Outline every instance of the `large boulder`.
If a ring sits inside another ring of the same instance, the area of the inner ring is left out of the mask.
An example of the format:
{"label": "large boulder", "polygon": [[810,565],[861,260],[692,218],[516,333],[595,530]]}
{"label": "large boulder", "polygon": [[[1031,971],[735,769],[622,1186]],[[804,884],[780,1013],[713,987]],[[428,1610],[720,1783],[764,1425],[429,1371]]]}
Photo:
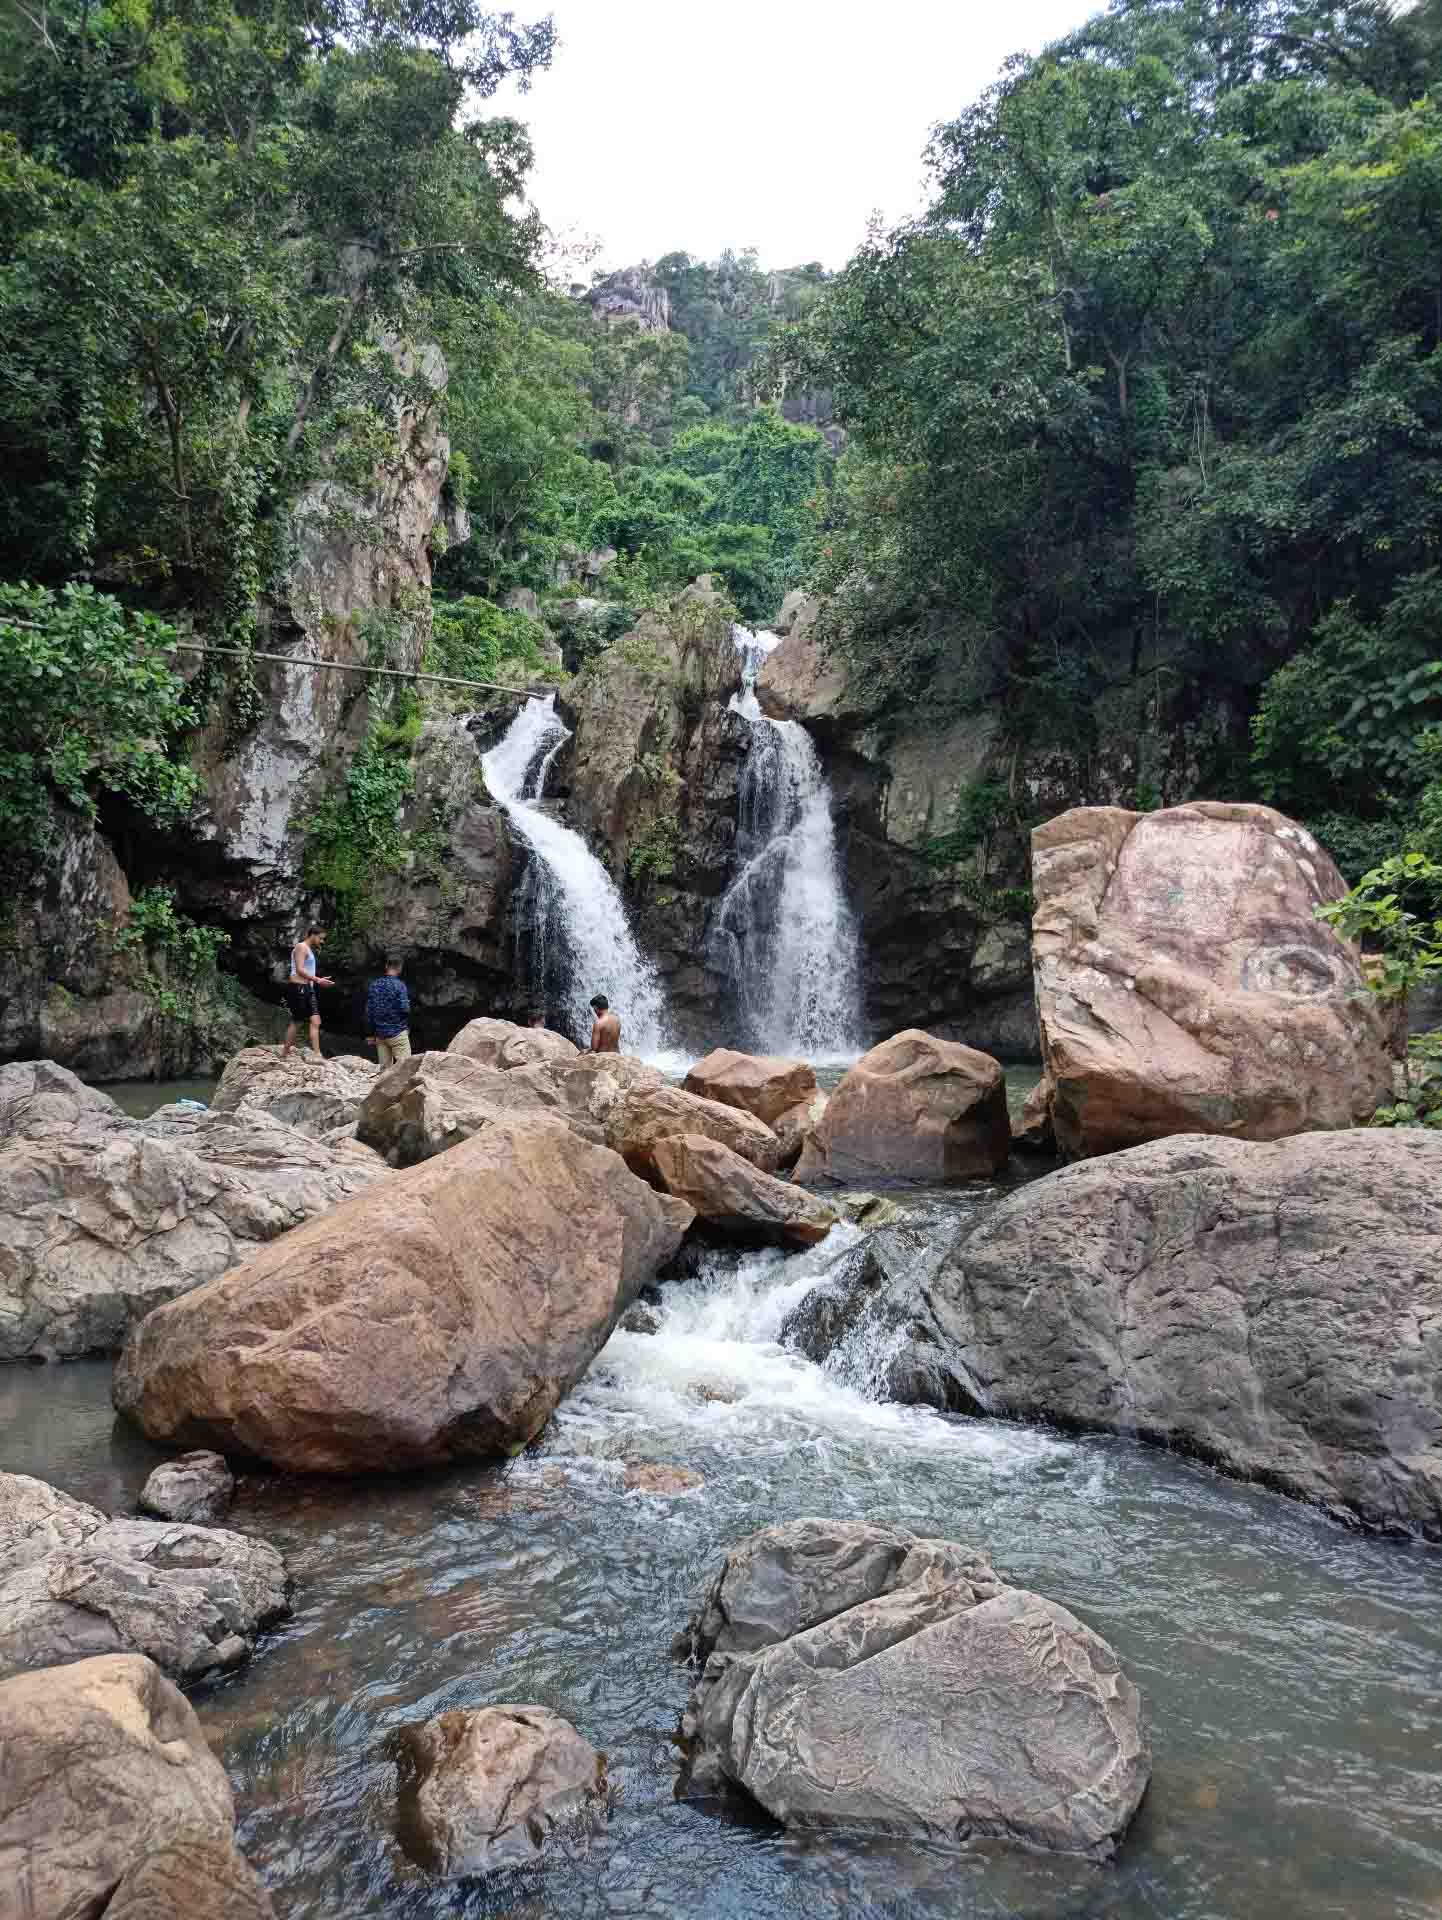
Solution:
{"label": "large boulder", "polygon": [[557,1120],[505,1116],[494,1120],[463,1145],[402,1172],[267,1248],[234,1273],[160,1309],[136,1329],[116,1365],[116,1406],[156,1441],[259,1456],[281,1467],[327,1473],[390,1471],[513,1451],[533,1438],[609,1336],[619,1316],[676,1248],[693,1216],[690,1207],[652,1192],[607,1149],[585,1143]]}
{"label": "large boulder", "polygon": [[1193,1452],[1233,1472],[1378,1526],[1442,1540],[1442,1137],[1422,1129],[1309,1134],[1270,1144],[1182,1136],[1064,1169],[1007,1198],[959,1236],[929,1290],[929,1328],[989,1412],[1133,1434]]}
{"label": "large boulder", "polygon": [[650,1180],[658,1179],[654,1150],[661,1140],[689,1134],[714,1140],[764,1173],[776,1172],[781,1146],[772,1130],[748,1112],[690,1094],[663,1081],[659,1085],[639,1084],[608,1108],[604,1124],[607,1143],[621,1154],[632,1171]]}
{"label": "large boulder", "polygon": [[1010,1130],[1003,1070],[991,1056],[910,1028],[871,1049],[848,1071],[830,1097],[819,1124],[806,1135],[795,1178],[804,1182],[848,1183],[882,1178],[946,1183],[989,1177],[1005,1166],[1010,1151]]}
{"label": "large boulder", "polygon": [[458,1032],[449,1044],[448,1052],[481,1065],[505,1071],[541,1063],[571,1061],[579,1057],[579,1050],[567,1037],[548,1029],[525,1027],[497,1018],[484,1017],[472,1020]]}
{"label": "large boulder", "polygon": [[1107,1643],[1062,1606],[1005,1582],[983,1555],[957,1544],[863,1521],[807,1519],[761,1529],[729,1552],[701,1598],[688,1630],[701,1673],[682,1724],[691,1755],[691,1790],[738,1785],[787,1826],[845,1826],[953,1841],[995,1840],[1105,1859],[1125,1831],[1145,1791],[1151,1766],[1137,1692]]}
{"label": "large boulder", "polygon": [[194,1710],[152,1662],[137,1655],[113,1655],[0,1681],[0,1912],[17,1920],[83,1920],[100,1915],[135,1920],[271,1920],[272,1905],[234,1846],[234,1803],[224,1769],[210,1752]]}
{"label": "large boulder", "polygon": [[305,1047],[295,1048],[288,1057],[274,1045],[243,1048],[228,1061],[210,1104],[214,1112],[266,1115],[318,1139],[354,1125],[362,1103],[378,1070],[375,1062],[353,1055],[321,1058]]}
{"label": "large boulder", "polygon": [[628,1094],[654,1091],[669,1085],[661,1071],[634,1056],[611,1053],[578,1053],[574,1059],[553,1061],[545,1070],[567,1117],[583,1128],[603,1128],[610,1113]]}
{"label": "large boulder", "polygon": [[1307,831],[1266,806],[1198,802],[1145,815],[1107,807],[1071,810],[1035,830],[1033,840],[1035,977],[1045,1065],[1057,1145],[1068,1159],[1104,1152],[1173,1134],[1208,1133],[1265,1141],[1318,1128],[1349,1127],[1390,1097],[1385,1017],[1366,987],[1357,951],[1315,917],[1316,907],[1340,897],[1346,887],[1330,858]]}
{"label": "large boulder", "polygon": [[262,1114],[163,1112],[138,1122],[115,1111],[86,1110],[69,1125],[33,1117],[0,1144],[0,1360],[53,1359],[118,1348],[128,1330],[150,1310],[227,1271],[254,1250],[387,1176],[376,1154],[348,1139],[324,1144]]}
{"label": "large boulder", "polygon": [[[412,1166],[465,1141],[502,1113],[569,1117],[544,1063],[507,1070],[449,1051],[416,1054],[385,1069],[373,1083],[360,1110],[356,1138],[384,1156],[392,1166]],[[589,1137],[600,1142],[601,1130],[593,1128]]]}
{"label": "large boulder", "polygon": [[567,1720],[547,1708],[532,1704],[449,1710],[420,1725],[403,1729],[396,1744],[401,1781],[398,1829],[404,1846],[421,1865],[443,1878],[459,1878],[536,1861],[554,1834],[571,1834],[606,1805],[605,1761]]}
{"label": "large boulder", "polygon": [[778,1171],[789,1172],[795,1168],[802,1154],[807,1136],[818,1128],[828,1106],[828,1096],[817,1089],[808,1099],[782,1112],[771,1124],[779,1143]]}
{"label": "large boulder", "polygon": [[109,1095],[84,1083],[73,1072],[48,1060],[17,1061],[0,1066],[0,1139],[54,1125],[68,1126],[94,1117],[115,1122],[122,1118],[121,1109]]}
{"label": "large boulder", "polygon": [[752,1055],[727,1048],[717,1048],[695,1063],[688,1072],[683,1083],[684,1091],[749,1112],[772,1128],[783,1114],[810,1101],[817,1091],[814,1071],[803,1061],[773,1056]]}
{"label": "large boulder", "polygon": [[863,703],[849,692],[844,664],[821,646],[814,631],[822,604],[813,597],[800,592],[787,596],[776,630],[782,639],[763,662],[756,680],[755,693],[762,712],[775,720],[803,722],[824,745],[865,718]]}
{"label": "large boulder", "polygon": [[662,1190],[685,1201],[704,1225],[723,1238],[746,1244],[773,1244],[791,1247],[813,1246],[826,1237],[837,1216],[812,1193],[757,1169],[719,1142],[700,1135],[687,1134],[658,1140],[652,1150],[653,1170]]}
{"label": "large boulder", "polygon": [[0,1675],[121,1651],[144,1653],[174,1678],[188,1682],[238,1667],[250,1657],[260,1630],[289,1613],[290,1582],[281,1555],[266,1543],[219,1528],[108,1516],[30,1476],[0,1472]]}

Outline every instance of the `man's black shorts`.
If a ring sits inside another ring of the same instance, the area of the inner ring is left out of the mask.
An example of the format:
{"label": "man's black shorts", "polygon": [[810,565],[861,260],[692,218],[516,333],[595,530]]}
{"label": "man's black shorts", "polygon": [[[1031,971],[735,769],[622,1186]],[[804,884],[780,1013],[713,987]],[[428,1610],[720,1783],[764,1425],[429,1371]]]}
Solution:
{"label": "man's black shorts", "polygon": [[315,987],[311,984],[287,983],[285,987],[285,1000],[292,1018],[297,1021],[305,1021],[316,1015],[318,1011]]}

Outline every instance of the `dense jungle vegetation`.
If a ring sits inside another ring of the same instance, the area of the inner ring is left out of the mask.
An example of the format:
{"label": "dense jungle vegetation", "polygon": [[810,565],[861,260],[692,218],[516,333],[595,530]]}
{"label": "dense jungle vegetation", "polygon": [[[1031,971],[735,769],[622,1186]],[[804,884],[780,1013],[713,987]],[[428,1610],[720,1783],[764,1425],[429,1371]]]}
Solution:
{"label": "dense jungle vegetation", "polygon": [[[873,235],[845,270],[764,273],[753,255],[662,255],[646,273],[670,297],[671,331],[608,325],[543,271],[545,229],[522,200],[530,154],[523,125],[492,108],[502,81],[537,76],[556,53],[553,31],[460,0],[4,0],[0,7],[0,463],[1,824],[9,846],[40,848],[55,806],[86,808],[108,786],[160,817],[190,797],[178,738],[215,687],[179,688],[159,666],[154,619],[179,616],[246,648],[258,603],[288,562],[288,508],[319,469],[361,485],[387,454],[401,362],[420,392],[428,341],[447,356],[452,503],[469,511],[471,538],[435,552],[442,665],[472,673],[527,643],[513,590],[574,595],[587,552],[615,548],[590,646],[699,571],[719,573],[747,618],[765,620],[789,585],[809,580],[829,596],[825,632],[877,716],[996,704],[1013,753],[1089,760],[1117,732],[1136,742],[1136,803],[1168,798],[1163,760],[1179,720],[1228,711],[1200,769],[1205,790],[1271,799],[1314,825],[1353,875],[1406,842],[1430,860],[1442,853],[1442,1],[1121,0],[1038,58],[1015,58],[983,97],[931,134],[932,204],[914,223]],[[839,434],[786,420],[778,401],[824,397]],[[230,673],[232,724],[247,725],[243,668]]]}

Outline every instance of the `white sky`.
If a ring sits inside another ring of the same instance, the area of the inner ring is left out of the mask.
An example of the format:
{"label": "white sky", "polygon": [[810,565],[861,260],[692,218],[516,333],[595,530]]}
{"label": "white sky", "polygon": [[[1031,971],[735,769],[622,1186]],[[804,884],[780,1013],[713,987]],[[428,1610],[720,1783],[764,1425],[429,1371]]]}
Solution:
{"label": "white sky", "polygon": [[895,221],[924,203],[922,150],[934,122],[953,117],[989,84],[1009,52],[1034,51],[1103,9],[1098,0],[719,0],[506,0],[523,20],[553,12],[561,42],[552,71],[538,76],[529,95],[501,94],[494,105],[529,124],[536,151],[531,197],[562,240],[588,235],[601,244],[593,264],[608,270],[679,249],[710,260],[725,247],[756,247],[764,268],[819,261],[834,269],[850,257],[875,209]]}

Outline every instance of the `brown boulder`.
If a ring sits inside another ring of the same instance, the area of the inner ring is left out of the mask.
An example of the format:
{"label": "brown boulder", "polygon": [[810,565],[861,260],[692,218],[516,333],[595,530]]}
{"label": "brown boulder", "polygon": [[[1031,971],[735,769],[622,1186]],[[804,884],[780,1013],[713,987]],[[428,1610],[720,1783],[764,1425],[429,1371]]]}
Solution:
{"label": "brown boulder", "polygon": [[808,1191],[756,1169],[716,1140],[689,1134],[660,1139],[652,1150],[653,1171],[663,1191],[686,1201],[703,1224],[722,1237],[748,1244],[811,1246],[824,1239],[837,1218],[830,1208]]}
{"label": "brown boulder", "polygon": [[805,1100],[781,1113],[771,1125],[780,1145],[778,1171],[789,1172],[795,1167],[802,1153],[807,1135],[819,1127],[828,1103],[828,1096],[819,1090],[814,1092]]}
{"label": "brown boulder", "polygon": [[692,1217],[690,1207],[651,1192],[608,1150],[583,1142],[558,1120],[504,1117],[493,1120],[463,1145],[385,1180],[376,1190],[299,1229],[233,1273],[150,1315],[128,1342],[115,1371],[115,1405],[159,1442],[260,1456],[283,1468],[326,1473],[389,1471],[511,1451],[533,1438],[609,1336],[619,1316],[675,1249]]}
{"label": "brown boulder", "polygon": [[843,1183],[877,1178],[953,1182],[991,1176],[1007,1163],[1011,1132],[1001,1065],[985,1054],[911,1028],[872,1048],[849,1070],[830,1097],[820,1124],[806,1136],[796,1179]]}
{"label": "brown boulder", "polygon": [[0,1140],[13,1134],[25,1134],[54,1125],[69,1126],[88,1116],[118,1121],[122,1113],[115,1101],[101,1090],[88,1086],[72,1072],[48,1060],[12,1061],[0,1067]]}
{"label": "brown boulder", "polygon": [[391,1166],[410,1167],[464,1142],[501,1114],[566,1116],[545,1065],[532,1065],[508,1071],[450,1051],[418,1053],[383,1070],[373,1083],[358,1114],[357,1139],[383,1156]]}
{"label": "brown boulder", "polygon": [[1307,831],[1266,806],[1200,802],[1145,815],[1112,808],[1076,808],[1033,833],[1034,955],[1042,1043],[1058,1146],[1074,1159],[1176,1134],[1201,1133],[1267,1141],[1314,1129],[1350,1127],[1390,1096],[1385,1018],[1366,987],[1356,950],[1315,917],[1315,909],[1346,890],[1331,860]]}
{"label": "brown boulder", "polygon": [[772,1128],[783,1113],[809,1101],[816,1091],[815,1073],[805,1062],[774,1056],[759,1056],[719,1047],[694,1064],[683,1082],[684,1091],[749,1112]]}
{"label": "brown boulder", "polygon": [[478,1709],[455,1709],[401,1732],[397,1748],[401,1775],[399,1830],[403,1845],[424,1867],[444,1878],[458,1878],[535,1861],[553,1833],[573,1830],[606,1804],[605,1761],[566,1720],[545,1707],[500,1705]]}
{"label": "brown boulder", "polygon": [[579,1051],[569,1039],[548,1029],[524,1027],[501,1019],[486,1017],[470,1021],[449,1043],[447,1052],[504,1071],[540,1063],[569,1061],[579,1057]]}
{"label": "brown boulder", "polygon": [[[188,1920],[269,1920],[271,1905],[234,1846],[234,1806],[224,1769],[210,1752],[193,1709],[153,1663],[140,1655],[108,1655],[0,1682],[0,1912],[17,1920],[78,1920],[123,1912],[127,1919],[184,1913]],[[169,1858],[172,1885],[187,1889],[182,1903],[147,1906],[146,1863]],[[202,1875],[182,1871],[185,1857],[208,1862]]]}
{"label": "brown boulder", "polygon": [[288,1056],[275,1046],[253,1046],[240,1050],[228,1062],[210,1103],[211,1111],[266,1115],[317,1139],[354,1124],[361,1105],[377,1071],[376,1063],[361,1056],[318,1057],[307,1048],[297,1048]]}
{"label": "brown boulder", "polygon": [[652,1181],[657,1177],[655,1153],[658,1142],[688,1133],[714,1140],[764,1173],[776,1172],[781,1146],[772,1130],[748,1112],[690,1094],[663,1081],[658,1085],[640,1084],[609,1108],[605,1121],[606,1143],[621,1154],[632,1171]]}

